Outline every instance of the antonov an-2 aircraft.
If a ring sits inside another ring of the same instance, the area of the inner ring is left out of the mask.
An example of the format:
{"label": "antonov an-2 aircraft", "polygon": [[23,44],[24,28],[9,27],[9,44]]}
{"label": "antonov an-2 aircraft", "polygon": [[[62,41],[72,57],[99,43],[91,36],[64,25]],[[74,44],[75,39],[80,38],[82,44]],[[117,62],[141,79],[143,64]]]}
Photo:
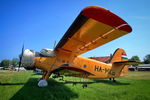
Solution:
{"label": "antonov an-2 aircraft", "polygon": [[43,70],[44,72],[42,77],[39,81],[37,86],[42,87],[49,85],[47,81],[52,73],[57,76],[63,75],[66,76],[72,76],[77,77],[94,79],[101,78],[113,78],[113,79],[117,77],[126,75],[128,71],[128,69],[127,65],[131,64],[135,64],[137,62],[129,61],[125,58],[126,54],[124,50],[120,48],[116,50],[111,58],[110,63],[107,64],[102,62],[87,58],[79,56],[79,55],[103,45],[113,40],[129,33],[132,31],[131,27],[122,19],[108,10],[104,8],[96,6],[91,6],[84,8],[77,17],[70,27],[66,32],[62,38],[58,43],[53,50],[51,49],[42,49],[41,52],[36,52],[32,50],[26,49],[27,50],[22,50],[22,53],[20,57],[20,60],[19,67],[20,65],[32,68],[38,68]]}

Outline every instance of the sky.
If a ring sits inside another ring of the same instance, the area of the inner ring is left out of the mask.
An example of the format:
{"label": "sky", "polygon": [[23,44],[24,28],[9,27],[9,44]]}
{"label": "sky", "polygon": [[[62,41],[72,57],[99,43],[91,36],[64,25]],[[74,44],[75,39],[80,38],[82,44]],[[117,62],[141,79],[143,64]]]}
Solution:
{"label": "sky", "polygon": [[21,49],[23,44],[25,45],[25,49],[31,49],[39,52],[43,48],[53,48],[54,42],[57,41],[57,44],[61,38],[75,19],[82,9],[88,6],[95,5],[103,7],[109,10],[119,16],[127,22],[132,27],[133,31],[126,35],[97,48],[81,55],[85,57],[98,56],[108,56],[112,53],[118,48],[123,48],[126,52],[129,59],[133,56],[138,55],[142,61],[146,54],[150,54],[150,30],[149,32],[150,26],[150,0],[0,0],[0,61],[4,59],[11,59],[17,57],[21,53]]}

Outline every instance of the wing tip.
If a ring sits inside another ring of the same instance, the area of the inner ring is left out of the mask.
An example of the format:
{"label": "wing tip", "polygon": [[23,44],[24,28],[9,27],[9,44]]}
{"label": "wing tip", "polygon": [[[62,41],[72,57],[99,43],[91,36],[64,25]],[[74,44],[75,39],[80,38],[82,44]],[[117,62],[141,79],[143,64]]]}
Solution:
{"label": "wing tip", "polygon": [[91,18],[98,21],[113,27],[115,27],[119,26],[123,24],[127,24],[127,25],[120,28],[118,29],[125,31],[129,33],[133,30],[132,29],[130,25],[128,25],[128,23],[118,16],[107,9],[102,7],[96,6],[89,6],[85,8],[84,8],[81,13],[83,15],[89,18]]}

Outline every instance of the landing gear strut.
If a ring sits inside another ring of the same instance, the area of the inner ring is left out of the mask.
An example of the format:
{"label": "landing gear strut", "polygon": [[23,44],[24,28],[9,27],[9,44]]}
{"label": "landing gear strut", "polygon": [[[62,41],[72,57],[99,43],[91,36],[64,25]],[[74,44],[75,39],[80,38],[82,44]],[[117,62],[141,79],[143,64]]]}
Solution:
{"label": "landing gear strut", "polygon": [[109,78],[110,81],[113,79]]}
{"label": "landing gear strut", "polygon": [[113,82],[116,82],[115,78],[113,78]]}
{"label": "landing gear strut", "polygon": [[38,85],[40,87],[44,87],[48,86],[48,82],[47,81],[49,77],[51,74],[50,72],[46,71],[45,71],[41,79],[39,80]]}

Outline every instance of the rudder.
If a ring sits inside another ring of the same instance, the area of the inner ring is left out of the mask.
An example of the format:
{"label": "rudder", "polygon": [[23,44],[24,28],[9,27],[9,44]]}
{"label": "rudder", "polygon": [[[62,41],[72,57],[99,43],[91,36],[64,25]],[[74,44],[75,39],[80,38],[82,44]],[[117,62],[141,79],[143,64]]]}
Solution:
{"label": "rudder", "polygon": [[126,58],[127,55],[124,49],[120,48],[118,48],[114,53],[112,57],[110,62],[111,64],[115,62],[126,61],[128,61],[127,56]]}

